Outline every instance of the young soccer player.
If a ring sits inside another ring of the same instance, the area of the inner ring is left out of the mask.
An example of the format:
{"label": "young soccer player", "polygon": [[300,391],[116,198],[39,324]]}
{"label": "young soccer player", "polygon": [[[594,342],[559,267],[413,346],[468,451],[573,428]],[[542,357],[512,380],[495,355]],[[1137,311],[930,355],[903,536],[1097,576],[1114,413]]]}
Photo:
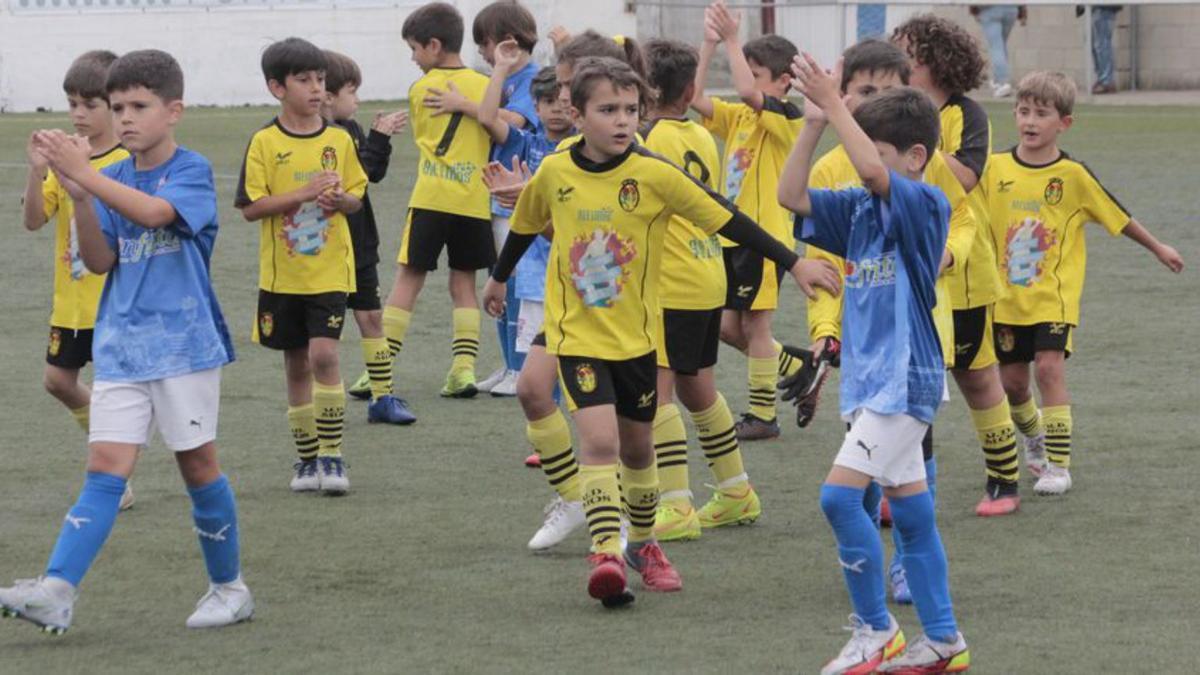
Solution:
{"label": "young soccer player", "polygon": [[424,5],[406,17],[401,34],[413,52],[413,60],[425,74],[408,91],[410,118],[420,155],[419,174],[409,202],[408,218],[398,258],[399,267],[384,310],[384,327],[394,358],[400,352],[412,318],[412,312],[428,272],[435,270],[443,247],[448,253],[450,295],[453,305],[453,360],[441,392],[442,397],[469,398],[476,396],[475,363],[479,345],[480,317],[475,288],[475,271],[491,267],[497,254],[491,231],[489,194],[480,177],[490,149],[489,138],[481,126],[461,113],[443,115],[431,105],[442,92],[457,91],[473,102],[481,100],[488,78],[464,66],[460,54],[464,30],[462,17],[454,7],[441,1]]}
{"label": "young soccer player", "polygon": [[[841,411],[851,425],[821,492],[821,505],[837,539],[839,560],[854,609],[852,637],[839,654],[822,669],[822,673],[911,672],[959,672],[969,667],[969,652],[956,623],[950,600],[946,560],[925,478],[921,442],[940,405],[944,388],[944,363],[932,313],[936,300],[934,287],[945,253],[951,207],[940,190],[920,182],[928,159],[936,150],[939,127],[937,110],[924,94],[909,87],[882,93],[861,104],[852,115],[843,103],[837,80],[805,53],[793,69],[797,86],[811,102],[805,106],[807,122],[784,169],[779,196],[785,206],[805,219],[796,224],[801,240],[847,259],[842,361]],[[891,502],[894,523],[903,541],[902,558],[925,635],[906,646],[897,621],[887,612],[883,582],[883,550],[875,527],[862,506],[866,487],[874,480],[883,484]],[[827,121],[833,125],[865,187],[840,190],[808,189],[809,163]]]}
{"label": "young soccer player", "polygon": [[[1172,272],[1181,272],[1184,260],[1175,249],[1157,240],[1114,198],[1086,166],[1061,151],[1057,139],[1072,126],[1076,90],[1073,81],[1059,72],[1034,71],[1020,81],[1014,113],[1020,141],[1011,151],[992,155],[980,183],[982,203],[986,210],[1006,292],[995,306],[995,343],[1005,390],[1017,425],[1026,439],[1026,463],[1032,474],[1039,476],[1034,493],[1061,495],[1071,488],[1070,460],[1072,427],[1071,400],[1066,384],[1065,363],[1072,351],[1072,338],[1079,321],[1086,262],[1084,224],[1095,221],[1112,235],[1123,234],[1145,248]],[[1030,388],[1030,362],[1042,404],[1040,414]]]}
{"label": "young soccer player", "polygon": [[[79,380],[81,370],[92,358],[92,345],[97,306],[106,276],[89,273],[80,256],[71,198],[48,166],[43,156],[34,149],[32,135],[27,150],[29,169],[23,205],[24,224],[28,231],[37,231],[55,217],[54,291],[43,383],[48,392],[63,403],[86,434],[89,424],[90,389]],[[76,132],[88,139],[92,167],[99,169],[124,159],[130,155],[119,143],[115,132],[106,87],[108,69],[118,56],[109,51],[97,50],[84,53],[74,61],[64,77],[63,88],[67,96],[70,117]],[[123,510],[133,505],[134,497],[128,483],[120,504]]]}
{"label": "young soccer player", "polygon": [[[724,141],[725,154],[722,181],[724,196],[788,248],[793,245],[789,215],[776,201],[777,180],[784,161],[803,122],[800,108],[784,99],[790,85],[790,63],[797,50],[791,42],[777,35],[762,36],[741,46],[738,35],[740,16],[718,2],[706,10],[706,27],[696,79],[696,95],[691,106],[702,115],[704,127]],[[737,424],[737,438],[745,441],[772,439],[781,434],[776,414],[776,379],[779,372],[784,353],[770,332],[783,271],[755,253],[723,242],[727,289],[721,339],[748,355],[749,409]],[[709,64],[718,44],[724,42],[740,103],[729,103],[703,94]]]}
{"label": "young soccer player", "polygon": [[[485,306],[494,317],[502,311],[506,282],[517,260],[551,220],[555,230],[547,279],[546,350],[558,358],[559,373],[580,435],[581,485],[594,550],[588,593],[611,608],[633,600],[626,587],[625,562],[641,573],[645,588],[656,591],[678,591],[683,583],[652,536],[659,495],[651,426],[656,411],[654,334],[661,249],[671,216],[678,213],[711,235],[717,232],[771,257],[791,273],[808,293],[815,282],[837,287],[836,271],[822,264],[807,263],[754,225],[749,219],[673,165],[634,143],[634,134],[649,92],[643,81],[625,62],[604,58],[581,64],[571,83],[572,115],[583,137],[567,151],[548,156],[522,193],[516,206],[511,231],[484,292]],[[621,506],[630,518],[629,545],[623,561],[619,541]],[[617,477],[617,459],[621,462],[621,489]]]}
{"label": "young soccer player", "polygon": [[[347,215],[355,263],[356,290],[347,297],[347,307],[351,309],[362,338],[361,347],[367,369],[347,393],[358,398],[369,398],[368,422],[382,422],[405,425],[415,421],[404,399],[393,396],[392,359],[382,327],[382,310],[377,269],[379,238],[375,217],[368,193],[364,190],[361,210]],[[326,120],[346,130],[354,141],[360,162],[370,182],[378,183],[386,176],[391,152],[391,136],[403,130],[407,124],[407,111],[376,115],[368,135],[354,119],[359,103],[358,90],[362,82],[361,70],[353,59],[338,52],[324,50],[327,65],[325,77],[326,100],[321,113]]]}
{"label": "young soccer player", "polygon": [[327,125],[320,112],[326,96],[324,79],[328,60],[319,48],[300,38],[289,38],[269,46],[262,55],[262,70],[271,94],[281,102],[278,116],[253,135],[245,154],[235,202],[247,221],[261,221],[259,293],[254,339],[263,346],[284,353],[288,405],[287,416],[298,454],[290,487],[294,492],[319,491],[332,495],[343,495],[350,489],[342,454],[346,394],[339,370],[338,346],[349,295],[356,291],[356,267],[346,214],[359,212],[367,181],[352,137],[343,127]]}
{"label": "young soccer player", "polygon": [[[714,368],[716,364],[726,281],[720,241],[681,217],[674,216],[663,241],[656,337],[658,405],[654,420],[653,437],[661,493],[654,534],[659,541],[696,539],[704,528],[751,523],[761,515],[761,505],[745,471],[731,411],[716,386]],[[709,190],[715,191],[721,158],[711,134],[686,116],[694,94],[698,54],[694,47],[671,40],[652,40],[645,45],[650,84],[659,94],[648,115],[644,146],[687,171]],[[687,462],[687,435],[675,396],[689,412],[717,487],[708,502],[697,512],[692,503]]]}
{"label": "young soccer player", "polygon": [[113,63],[105,85],[121,142],[133,156],[99,171],[90,162],[92,151],[86,139],[54,130],[35,133],[32,151],[52,168],[73,202],[80,257],[91,272],[109,275],[100,300],[94,340],[95,369],[86,478],[77,502],[68,512],[43,577],[0,589],[0,613],[28,620],[50,633],[61,634],[71,626],[78,586],[113,529],[122,493],[153,427],[174,455],[193,504],[193,519],[211,584],[186,623],[189,628],[215,627],[243,621],[251,617],[255,604],[240,574],[238,520],[233,492],[218,463],[215,442],[218,420],[221,367],[233,360],[233,345],[211,284],[210,259],[218,229],[216,192],[211,166],[204,157],[176,144],[173,131],[183,112],[183,75],[175,59],[162,51],[146,50],[130,52]]}

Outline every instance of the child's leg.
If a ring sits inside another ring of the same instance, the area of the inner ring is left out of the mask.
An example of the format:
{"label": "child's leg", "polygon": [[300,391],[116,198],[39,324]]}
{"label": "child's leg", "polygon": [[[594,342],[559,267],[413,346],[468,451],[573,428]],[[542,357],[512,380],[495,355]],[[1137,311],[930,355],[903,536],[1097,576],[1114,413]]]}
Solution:
{"label": "child's leg", "polygon": [[527,437],[541,461],[541,466],[548,483],[565,501],[576,502],[581,499],[582,491],[579,468],[572,445],[571,433],[565,417],[554,403],[552,395],[557,377],[557,361],[555,357],[547,353],[544,346],[535,344],[531,348],[517,383],[517,396],[527,420],[526,431]]}
{"label": "child's leg", "polygon": [[706,461],[713,474],[720,491],[737,491],[747,487],[748,479],[744,468],[742,455],[735,431],[735,426],[732,414],[723,396],[716,389],[714,369],[710,367],[699,370],[694,376],[682,375],[677,377],[676,390],[680,400],[691,414]]}
{"label": "child's leg", "polygon": [[353,314],[361,336],[361,348],[369,379],[372,400],[392,393],[392,357],[383,328],[383,313],[382,309],[362,310],[355,309]]}
{"label": "child's leg", "polygon": [[1019,462],[1016,446],[1016,434],[1006,393],[1001,383],[998,369],[993,365],[973,370],[951,370],[968,406],[976,432],[984,453],[989,494],[994,497],[1016,493],[1019,475]]}
{"label": "child's leg", "polygon": [[747,339],[749,397],[749,413],[759,420],[773,422],[776,418],[775,404],[776,400],[776,382],[778,367],[778,360],[771,328],[774,314],[774,310],[753,310],[743,313],[742,322],[743,332]]}
{"label": "child's leg", "polygon": [[[512,370],[520,370],[512,366],[515,353],[512,342],[509,337],[509,323],[516,320],[515,291],[515,283],[509,283],[507,288],[506,307],[504,313],[495,320],[498,341],[505,369]],[[493,214],[491,221],[491,229],[495,251],[499,255],[509,231],[509,218],[499,215]]]}
{"label": "child's leg", "polygon": [[390,352],[394,360],[401,351],[411,320],[416,301],[424,285],[427,272],[420,268],[406,264],[400,264],[397,269],[393,285],[383,310],[383,326]]}
{"label": "child's leg", "polygon": [[668,368],[658,367],[657,372],[657,390],[658,406],[653,423],[653,439],[657,472],[660,481],[661,499],[665,502],[673,501],[691,503],[687,454],[687,436],[680,412],[673,399],[673,392],[676,381],[675,373]]}
{"label": "child's leg", "polygon": [[193,519],[210,580],[214,584],[224,584],[236,581],[240,575],[240,550],[236,506],[233,492],[228,480],[220,471],[215,444],[210,442],[195,449],[176,453],[177,463],[193,504]]}
{"label": "child's leg", "polygon": [[287,413],[289,424],[299,458],[302,462],[316,459],[319,446],[313,401],[313,376],[308,354],[308,346],[284,351],[284,358],[288,405]]}
{"label": "child's leg", "polygon": [[866,489],[872,480],[869,475],[835,464],[821,489],[820,506],[833,530],[838,547],[838,555],[854,614],[875,630],[886,630],[891,622],[887,609],[883,580],[884,570],[884,553],[878,531],[863,507]]}
{"label": "child's leg", "polygon": [[314,410],[318,437],[319,455],[336,457],[341,455],[344,426],[345,404],[345,392],[339,369],[338,340],[327,337],[314,337],[309,340],[308,351],[308,359],[311,364],[314,383],[312,387],[312,403]]}
{"label": "child's leg", "polygon": [[617,420],[620,443],[622,505],[628,517],[630,526],[629,541],[631,549],[639,544],[653,539],[655,519],[659,502],[659,485],[654,450],[652,422],[640,421],[618,415]]}
{"label": "child's leg", "polygon": [[953,643],[957,640],[958,631],[950,598],[947,561],[936,523],[932,498],[922,481],[886,490],[891,507],[894,525],[903,543],[901,558],[916,609],[926,635],[937,641]]}
{"label": "child's leg", "polygon": [[597,553],[619,557],[621,553],[620,540],[620,492],[617,475],[620,444],[615,407],[611,404],[584,408],[575,411],[573,417],[579,437],[580,457],[580,478],[582,493],[587,497],[584,504],[589,529],[593,543],[593,550]]}
{"label": "child's leg", "polygon": [[449,290],[453,305],[453,321],[454,333],[453,346],[454,362],[452,366],[453,370],[466,369],[473,371],[479,347],[480,315],[476,293],[475,274],[474,270],[459,270],[451,269],[449,277]]}
{"label": "child's leg", "polygon": [[720,337],[721,341],[739,351],[745,353],[748,347],[748,339],[743,330],[742,311],[725,309],[722,313],[720,331]]}
{"label": "child's leg", "polygon": [[1043,406],[1043,422],[1046,436],[1045,445],[1048,462],[1063,468],[1069,468],[1072,430],[1071,402],[1066,382],[1065,371],[1066,352],[1055,350],[1038,350],[1035,356],[1035,375]]}
{"label": "child's leg", "polygon": [[76,421],[84,431],[88,432],[88,425],[90,398],[91,393],[87,386],[81,383],[79,379],[80,370],[76,368],[68,368],[47,364],[44,370],[43,384],[47,391],[66,406]]}
{"label": "child's leg", "polygon": [[1030,363],[1025,362],[1003,363],[1000,367],[1000,376],[1002,385],[1009,403],[1015,425],[1026,438],[1036,437],[1044,432],[1039,418],[1037,404],[1031,389]]}

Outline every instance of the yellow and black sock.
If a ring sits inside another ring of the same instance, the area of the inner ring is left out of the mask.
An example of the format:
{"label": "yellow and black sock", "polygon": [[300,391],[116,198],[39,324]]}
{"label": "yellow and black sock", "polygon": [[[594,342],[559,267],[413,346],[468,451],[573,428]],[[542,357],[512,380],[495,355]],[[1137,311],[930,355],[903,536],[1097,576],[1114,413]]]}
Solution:
{"label": "yellow and black sock", "polygon": [[678,499],[690,499],[686,432],[679,409],[674,403],[660,406],[657,410],[653,425],[653,438],[661,492],[663,500]]}
{"label": "yellow and black sock", "polygon": [[659,486],[656,466],[653,462],[645,469],[636,469],[626,466],[621,466],[620,483],[622,505],[629,522],[629,544],[639,543],[652,539],[659,501]]}
{"label": "yellow and black sock", "polygon": [[289,425],[299,457],[303,461],[313,460],[317,457],[319,445],[317,433],[314,405],[310,403],[300,406],[292,406],[288,408],[287,414]]}
{"label": "yellow and black sock", "polygon": [[362,353],[369,377],[372,400],[392,393],[392,356],[386,338],[363,338],[361,342]]}
{"label": "yellow and black sock", "polygon": [[383,326],[390,354],[393,359],[398,355],[402,348],[412,317],[412,312],[395,306],[385,305],[383,312]]}
{"label": "yellow and black sock", "polygon": [[527,437],[541,461],[541,465],[546,478],[550,485],[564,501],[573,502],[580,501],[582,493],[580,470],[572,447],[570,431],[563,413],[557,409],[552,414],[539,420],[528,422],[526,428]]}
{"label": "yellow and black sock", "polygon": [[781,378],[790,376],[799,370],[805,364],[800,360],[783,350],[783,346],[779,341],[775,340],[773,344],[777,355],[778,363],[777,374]]}
{"label": "yellow and black sock", "polygon": [[970,409],[973,423],[984,454],[989,493],[995,496],[1016,493],[1019,476],[1019,460],[1017,451],[1016,432],[1007,400],[1003,399],[1000,403],[990,408],[981,410]]}
{"label": "yellow and black sock", "polygon": [[716,402],[706,410],[692,413],[692,419],[697,428],[697,432],[703,452],[716,481],[723,489],[737,486],[739,477],[742,483],[747,481],[732,414],[723,396],[718,393]]}
{"label": "yellow and black sock", "polygon": [[1016,426],[1025,438],[1034,438],[1046,432],[1035,400],[1032,396],[1024,402],[1019,404],[1011,404],[1011,410],[1012,418]]}
{"label": "yellow and black sock", "polygon": [[480,311],[475,308],[461,308],[455,307],[452,312],[453,326],[453,334],[452,351],[453,355],[452,370],[474,370],[476,358],[479,350],[480,328]]}
{"label": "yellow and black sock", "polygon": [[755,417],[768,422],[775,420],[776,416],[776,381],[778,365],[778,359],[774,357],[768,358],[762,358],[748,357],[749,413]]}
{"label": "yellow and black sock", "polygon": [[1045,448],[1048,461],[1062,468],[1069,468],[1070,464],[1071,438],[1073,425],[1070,404],[1060,406],[1048,406],[1043,409],[1043,423],[1045,427]]}
{"label": "yellow and black sock", "polygon": [[90,419],[90,404],[69,410],[70,414],[86,434],[89,431]]}
{"label": "yellow and black sock", "polygon": [[342,449],[346,397],[343,384],[330,385],[314,382],[314,411],[319,443],[319,456],[340,456]]}
{"label": "yellow and black sock", "polygon": [[593,542],[593,548],[596,553],[621,557],[620,533],[621,525],[620,490],[618,485],[616,464],[593,465],[581,464],[580,469],[580,477],[584,498],[584,506],[590,534]]}

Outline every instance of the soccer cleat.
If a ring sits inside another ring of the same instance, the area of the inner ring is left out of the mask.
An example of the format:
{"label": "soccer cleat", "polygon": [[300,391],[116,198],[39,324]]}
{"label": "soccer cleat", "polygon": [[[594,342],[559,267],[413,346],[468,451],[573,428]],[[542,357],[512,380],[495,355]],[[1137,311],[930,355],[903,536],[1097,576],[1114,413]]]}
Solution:
{"label": "soccer cleat", "polygon": [[516,396],[516,389],[519,373],[516,371],[508,370],[500,382],[496,383],[490,390],[490,394],[494,397],[511,397]]}
{"label": "soccer cleat", "polygon": [[491,392],[493,387],[502,381],[509,371],[506,367],[502,366],[494,371],[487,377],[483,380],[477,383],[476,387],[479,392]]}
{"label": "soccer cleat", "polygon": [[1048,463],[1046,458],[1045,447],[1045,433],[1032,437],[1028,437],[1024,439],[1025,449],[1025,459],[1026,467],[1030,474],[1037,478],[1041,477],[1045,471]]}
{"label": "soccer cleat", "polygon": [[0,616],[23,619],[39,627],[43,632],[53,635],[61,635],[67,631],[73,618],[73,606],[77,597],[77,592],[67,581],[40,577],[36,579],[17,579],[12,587],[0,588]]}
{"label": "soccer cleat", "polygon": [[366,371],[363,372],[353,385],[346,390],[348,394],[354,398],[362,400],[370,400],[372,396],[369,373]]}
{"label": "soccer cleat", "polygon": [[603,606],[607,608],[618,608],[633,602],[635,597],[627,588],[626,580],[625,563],[619,557],[606,554],[592,554],[587,558],[592,568],[588,581],[587,589],[590,596],[600,600]]}
{"label": "soccer cleat", "polygon": [[535,451],[525,458],[524,463],[525,466],[531,468],[541,468],[542,464],[540,457]]}
{"label": "soccer cleat", "polygon": [[129,510],[135,504],[135,497],[131,487],[131,482],[127,482],[125,490],[119,502],[119,510],[124,511]]}
{"label": "soccer cleat", "polygon": [[1017,492],[1016,484],[993,483],[989,478],[989,483],[986,489],[985,494],[975,508],[975,515],[982,517],[988,517],[1008,515],[1016,512],[1020,504],[1020,498]]}
{"label": "soccer cleat", "polygon": [[313,459],[297,461],[293,466],[295,473],[291,481],[290,486],[291,490],[295,492],[301,492],[316,491],[320,489],[320,481],[317,474],[318,468],[318,462],[314,457]]}
{"label": "soccer cleat", "polygon": [[1063,495],[1072,488],[1072,480],[1069,469],[1052,463],[1048,463],[1044,472],[1034,486],[1035,493],[1039,495]]}
{"label": "soccer cleat", "polygon": [[744,441],[769,440],[780,436],[781,430],[777,419],[763,420],[750,413],[744,413],[741,420],[735,423],[736,439]]}
{"label": "soccer cleat", "polygon": [[889,626],[883,630],[876,630],[864,622],[857,615],[851,614],[850,625],[845,628],[852,632],[852,636],[837,656],[822,668],[821,675],[867,675],[876,671],[880,664],[902,652],[905,646],[905,638],[895,618],[889,615]]}
{"label": "soccer cleat", "polygon": [[672,565],[659,545],[653,540],[629,546],[624,556],[628,565],[638,572],[642,578],[643,585],[648,591],[663,592],[674,592],[682,589],[682,582],[679,574]]}
{"label": "soccer cleat", "polygon": [[197,603],[196,609],[186,621],[186,627],[195,629],[221,627],[251,620],[254,610],[254,602],[251,594],[239,575],[235,581],[223,584],[210,584],[209,589]]}
{"label": "soccer cleat", "polygon": [[319,490],[328,495],[337,496],[344,495],[349,490],[349,482],[345,472],[345,464],[342,456],[322,456],[317,459],[319,467],[317,473],[319,480]]}
{"label": "soccer cleat", "polygon": [[666,500],[661,502],[657,511],[654,532],[655,539],[661,542],[694,540],[701,536],[702,528],[698,513],[687,498]]}
{"label": "soccer cleat", "polygon": [[529,541],[527,545],[530,550],[537,551],[543,551],[551,548],[562,542],[573,532],[586,524],[586,515],[581,501],[568,502],[556,495],[544,509],[544,523]]}
{"label": "soccer cleat", "polygon": [[893,600],[897,604],[906,605],[913,604],[913,598],[907,580],[906,574],[904,569],[898,558],[894,558],[889,569],[889,576]]}
{"label": "soccer cleat", "polygon": [[458,398],[467,399],[472,398],[478,393],[473,370],[465,368],[449,372],[444,385],[439,395],[446,398]]}
{"label": "soccer cleat", "polygon": [[751,524],[759,518],[762,512],[760,500],[752,487],[747,482],[741,490],[716,489],[709,501],[698,511],[698,518],[701,528],[713,528],[736,524],[741,525]]}
{"label": "soccer cleat", "polygon": [[904,675],[919,675],[939,673],[957,673],[967,671],[970,666],[970,656],[968,646],[960,632],[953,643],[945,643],[933,640],[924,635],[917,638],[900,654],[883,662],[876,671],[882,673],[894,673]]}
{"label": "soccer cleat", "polygon": [[392,395],[384,395],[371,402],[368,407],[368,423],[386,423],[400,425],[406,425],[414,423],[417,419],[408,406],[405,400]]}

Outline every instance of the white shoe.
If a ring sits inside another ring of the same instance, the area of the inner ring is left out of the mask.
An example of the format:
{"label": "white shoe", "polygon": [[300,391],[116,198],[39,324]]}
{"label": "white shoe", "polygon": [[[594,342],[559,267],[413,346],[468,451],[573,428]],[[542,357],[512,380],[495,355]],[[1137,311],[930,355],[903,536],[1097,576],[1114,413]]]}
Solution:
{"label": "white shoe", "polygon": [[1024,439],[1025,451],[1025,461],[1026,467],[1030,474],[1035,477],[1040,478],[1046,470],[1047,464],[1045,449],[1045,434],[1043,433],[1033,437],[1028,437]]}
{"label": "white shoe", "polygon": [[476,383],[476,390],[483,392],[491,392],[493,388],[503,380],[508,372],[506,367],[502,366],[481,381]]}
{"label": "white shoe", "polygon": [[904,653],[886,661],[878,668],[877,672],[931,673],[960,672],[967,670],[970,664],[969,648],[960,632],[953,643],[945,643],[933,640],[924,635],[920,636],[907,646]]}
{"label": "white shoe", "polygon": [[507,397],[516,396],[517,381],[520,373],[517,371],[508,370],[500,382],[493,386],[490,390],[491,395],[495,397]]}
{"label": "white shoe", "polygon": [[1044,472],[1034,486],[1034,493],[1041,495],[1063,495],[1072,488],[1072,479],[1068,469],[1050,462],[1046,467]]}
{"label": "white shoe", "polygon": [[12,587],[0,588],[0,616],[18,618],[34,624],[44,632],[54,635],[62,635],[70,626],[73,616],[73,606],[77,597],[77,591],[67,582],[58,578],[40,577],[36,579],[16,580]]}
{"label": "white shoe", "polygon": [[236,624],[250,619],[254,611],[254,602],[250,591],[240,577],[234,581],[224,584],[210,584],[209,589],[198,602],[195,610],[185,623],[188,628],[210,628]]}
{"label": "white shoe", "polygon": [[293,466],[295,473],[290,483],[290,489],[295,492],[300,492],[317,491],[320,487],[320,481],[317,473],[318,469],[318,463],[316,459],[310,460],[301,460],[296,462]]}
{"label": "white shoe", "polygon": [[131,483],[127,482],[125,490],[119,502],[119,511],[125,511],[131,508],[135,502],[135,497],[131,487]]}
{"label": "white shoe", "polygon": [[573,532],[586,524],[586,516],[581,501],[567,502],[557,495],[545,508],[545,518],[542,526],[529,541],[527,545],[530,550],[541,551],[551,548],[562,542]]}
{"label": "white shoe", "polygon": [[318,460],[318,473],[320,492],[332,495],[342,495],[349,491],[349,482],[345,470],[345,464],[342,456],[320,456]]}
{"label": "white shoe", "polygon": [[995,98],[1004,98],[1012,95],[1013,91],[1012,86],[1008,83],[1000,83],[995,85],[994,84],[993,93]]}
{"label": "white shoe", "polygon": [[889,613],[889,626],[883,630],[875,630],[853,613],[850,617],[850,625],[845,627],[852,632],[852,636],[837,656],[822,668],[821,675],[838,675],[848,672],[874,672],[876,667],[902,650],[904,646],[904,637],[896,620]]}

